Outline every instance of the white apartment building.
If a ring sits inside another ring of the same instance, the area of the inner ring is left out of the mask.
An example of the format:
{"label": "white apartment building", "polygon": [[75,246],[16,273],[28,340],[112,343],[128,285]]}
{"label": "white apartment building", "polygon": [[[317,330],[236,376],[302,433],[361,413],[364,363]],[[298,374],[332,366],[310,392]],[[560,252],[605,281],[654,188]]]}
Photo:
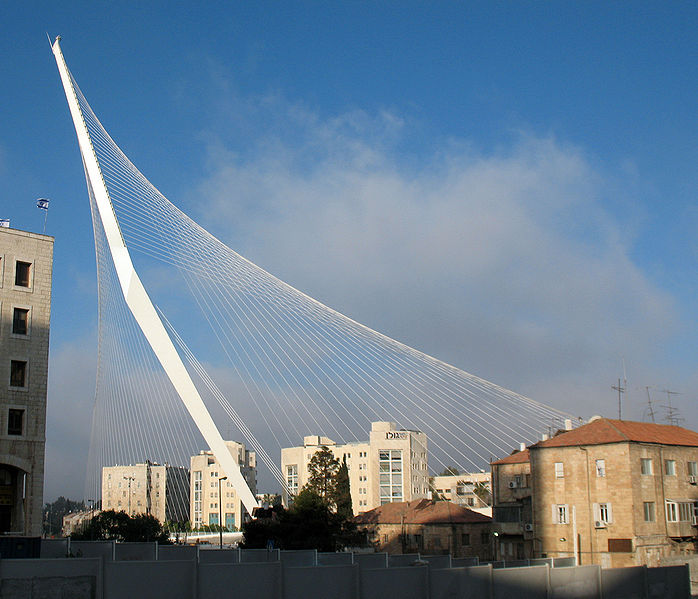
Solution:
{"label": "white apartment building", "polygon": [[[190,470],[191,481],[190,486],[190,510],[192,527],[196,529],[204,525],[218,525],[222,518],[222,524],[229,530],[239,530],[247,514],[245,509],[230,480],[224,479],[225,474],[221,469],[212,451],[208,450],[191,457]],[[244,444],[233,441],[225,441],[226,445],[239,466],[242,474],[253,494],[256,494],[257,484],[256,453],[246,449]]]}
{"label": "white apartment building", "polygon": [[53,251],[54,238],[0,226],[0,534],[9,533],[36,536],[41,535],[45,447],[46,406]]}
{"label": "white apartment building", "polygon": [[162,524],[168,521],[181,522],[189,521],[189,474],[186,468],[147,462],[133,465],[120,465],[102,468],[102,510],[124,511],[130,515],[143,514],[155,516]]}
{"label": "white apartment building", "polygon": [[[418,431],[398,430],[393,422],[373,422],[368,442],[356,442],[339,445],[328,438],[315,435],[304,437],[303,446],[283,448],[281,453],[282,471],[285,476],[290,493],[295,496],[308,481],[308,469],[311,458],[321,447],[326,446],[340,462],[345,458],[348,466],[353,510],[355,515],[362,513],[387,503],[408,501],[430,497],[429,484],[426,434]],[[286,506],[289,502],[288,493],[284,492],[283,501]]]}

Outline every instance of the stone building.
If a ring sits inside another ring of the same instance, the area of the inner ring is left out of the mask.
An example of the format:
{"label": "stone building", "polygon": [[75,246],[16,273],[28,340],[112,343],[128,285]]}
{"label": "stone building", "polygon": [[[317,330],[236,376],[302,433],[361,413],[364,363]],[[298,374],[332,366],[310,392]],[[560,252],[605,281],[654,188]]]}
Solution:
{"label": "stone building", "polygon": [[189,520],[189,473],[186,468],[147,462],[133,465],[102,467],[102,510],[124,511],[130,515],[143,514],[155,516],[162,524],[168,521],[181,522]]}
{"label": "stone building", "polygon": [[[303,446],[283,448],[281,454],[282,471],[286,477],[288,488],[293,495],[297,494],[308,481],[308,465],[313,456],[322,446],[327,447],[340,462],[346,458],[349,474],[353,510],[356,515],[387,503],[408,501],[430,497],[428,476],[427,437],[422,431],[398,430],[393,422],[373,422],[368,442],[356,442],[339,445],[329,438],[318,436],[305,436]],[[288,506],[289,497],[284,492],[283,503]]]}
{"label": "stone building", "polygon": [[[534,557],[575,556],[580,564],[598,564],[605,568],[638,565],[656,566],[663,556],[696,552],[696,508],[698,504],[698,433],[676,426],[596,418],[587,424],[528,447],[529,462],[520,462],[521,476],[529,469],[528,487],[512,487],[512,494],[522,504],[520,525],[525,536],[530,530],[530,547]],[[495,530],[514,524],[501,521],[502,496],[496,493],[516,481],[511,462],[493,463],[493,481],[502,480],[496,485]],[[528,501],[531,506],[530,516],[524,507]]]}
{"label": "stone building", "polygon": [[36,536],[41,535],[42,521],[47,385],[53,251],[53,237],[0,227],[0,533],[13,533]]}
{"label": "stone building", "polygon": [[493,556],[493,538],[491,532],[491,518],[450,502],[421,499],[413,501],[385,504],[357,516],[355,522],[360,530],[366,531],[369,540],[377,550],[392,554],[419,553],[434,555],[450,553],[453,557],[477,557],[481,560],[491,560]]}
{"label": "stone building", "polygon": [[491,499],[491,472],[480,472],[472,473],[464,472],[459,474],[433,476],[430,480],[432,491],[433,499],[446,500],[468,508],[488,516],[492,516]]}
{"label": "stone building", "polygon": [[[238,531],[247,516],[247,512],[230,480],[226,479],[212,451],[208,450],[191,457],[190,470],[190,507],[192,527],[196,529],[206,525],[218,525],[221,517],[223,525],[230,531]],[[239,466],[243,476],[253,494],[256,494],[257,486],[256,453],[246,449],[244,444],[233,441],[225,441],[226,445]]]}

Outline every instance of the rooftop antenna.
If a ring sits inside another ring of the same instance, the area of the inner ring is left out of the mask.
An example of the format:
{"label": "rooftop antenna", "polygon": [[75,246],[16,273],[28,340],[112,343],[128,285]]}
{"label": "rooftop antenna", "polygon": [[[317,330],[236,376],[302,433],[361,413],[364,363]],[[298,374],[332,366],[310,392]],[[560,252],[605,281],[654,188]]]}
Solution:
{"label": "rooftop antenna", "polygon": [[618,391],[618,419],[622,421],[622,412],[621,408],[622,404],[622,394],[626,391],[625,387],[621,385],[621,380],[619,377],[617,386],[611,386],[612,389]]}
{"label": "rooftop antenna", "polygon": [[671,399],[671,395],[678,395],[682,393],[676,392],[665,389],[661,391],[667,393],[667,405],[661,406],[667,410],[667,414],[665,418],[666,422],[671,425],[677,426],[681,422],[685,419],[680,417],[678,409],[672,406]]}
{"label": "rooftop antenna", "polygon": [[646,391],[647,395],[648,407],[648,413],[650,418],[653,423],[655,423],[655,417],[651,399],[650,391],[650,387],[649,386],[645,386]]}

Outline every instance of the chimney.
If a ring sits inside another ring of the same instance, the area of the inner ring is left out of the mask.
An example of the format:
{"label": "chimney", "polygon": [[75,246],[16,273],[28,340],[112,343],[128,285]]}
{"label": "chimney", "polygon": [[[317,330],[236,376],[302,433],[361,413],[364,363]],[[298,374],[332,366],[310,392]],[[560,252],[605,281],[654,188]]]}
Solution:
{"label": "chimney", "polygon": [[542,434],[541,439],[543,441],[548,440],[549,437],[548,434]]}
{"label": "chimney", "polygon": [[520,451],[523,452],[526,448],[526,444],[522,442],[521,444],[520,442]]}
{"label": "chimney", "polygon": [[565,419],[564,423],[565,427],[565,430],[568,431],[572,430],[572,423],[571,419]]}

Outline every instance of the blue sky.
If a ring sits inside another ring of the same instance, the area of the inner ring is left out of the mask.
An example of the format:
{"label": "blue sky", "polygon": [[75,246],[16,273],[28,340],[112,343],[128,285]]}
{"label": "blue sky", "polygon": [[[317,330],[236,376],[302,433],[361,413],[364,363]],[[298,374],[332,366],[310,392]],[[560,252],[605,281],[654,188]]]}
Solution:
{"label": "blue sky", "polygon": [[134,163],[172,201],[233,248],[295,286],[364,323],[475,374],[570,412],[617,414],[612,386],[626,364],[628,380],[627,417],[642,419],[646,403],[645,386],[654,388],[656,407],[666,402],[659,389],[682,392],[674,398],[689,428],[698,427],[696,403],[698,215],[696,80],[698,8],[694,2],[424,3],[420,2],[92,3],[7,2],[0,5],[3,107],[0,123],[0,217],[10,218],[14,227],[41,232],[43,221],[34,198],[51,198],[47,232],[56,236],[52,317],[46,495],[81,496],[89,409],[94,387],[96,288],[89,208],[76,140],[46,34],[61,35],[66,61],[102,123]]}

